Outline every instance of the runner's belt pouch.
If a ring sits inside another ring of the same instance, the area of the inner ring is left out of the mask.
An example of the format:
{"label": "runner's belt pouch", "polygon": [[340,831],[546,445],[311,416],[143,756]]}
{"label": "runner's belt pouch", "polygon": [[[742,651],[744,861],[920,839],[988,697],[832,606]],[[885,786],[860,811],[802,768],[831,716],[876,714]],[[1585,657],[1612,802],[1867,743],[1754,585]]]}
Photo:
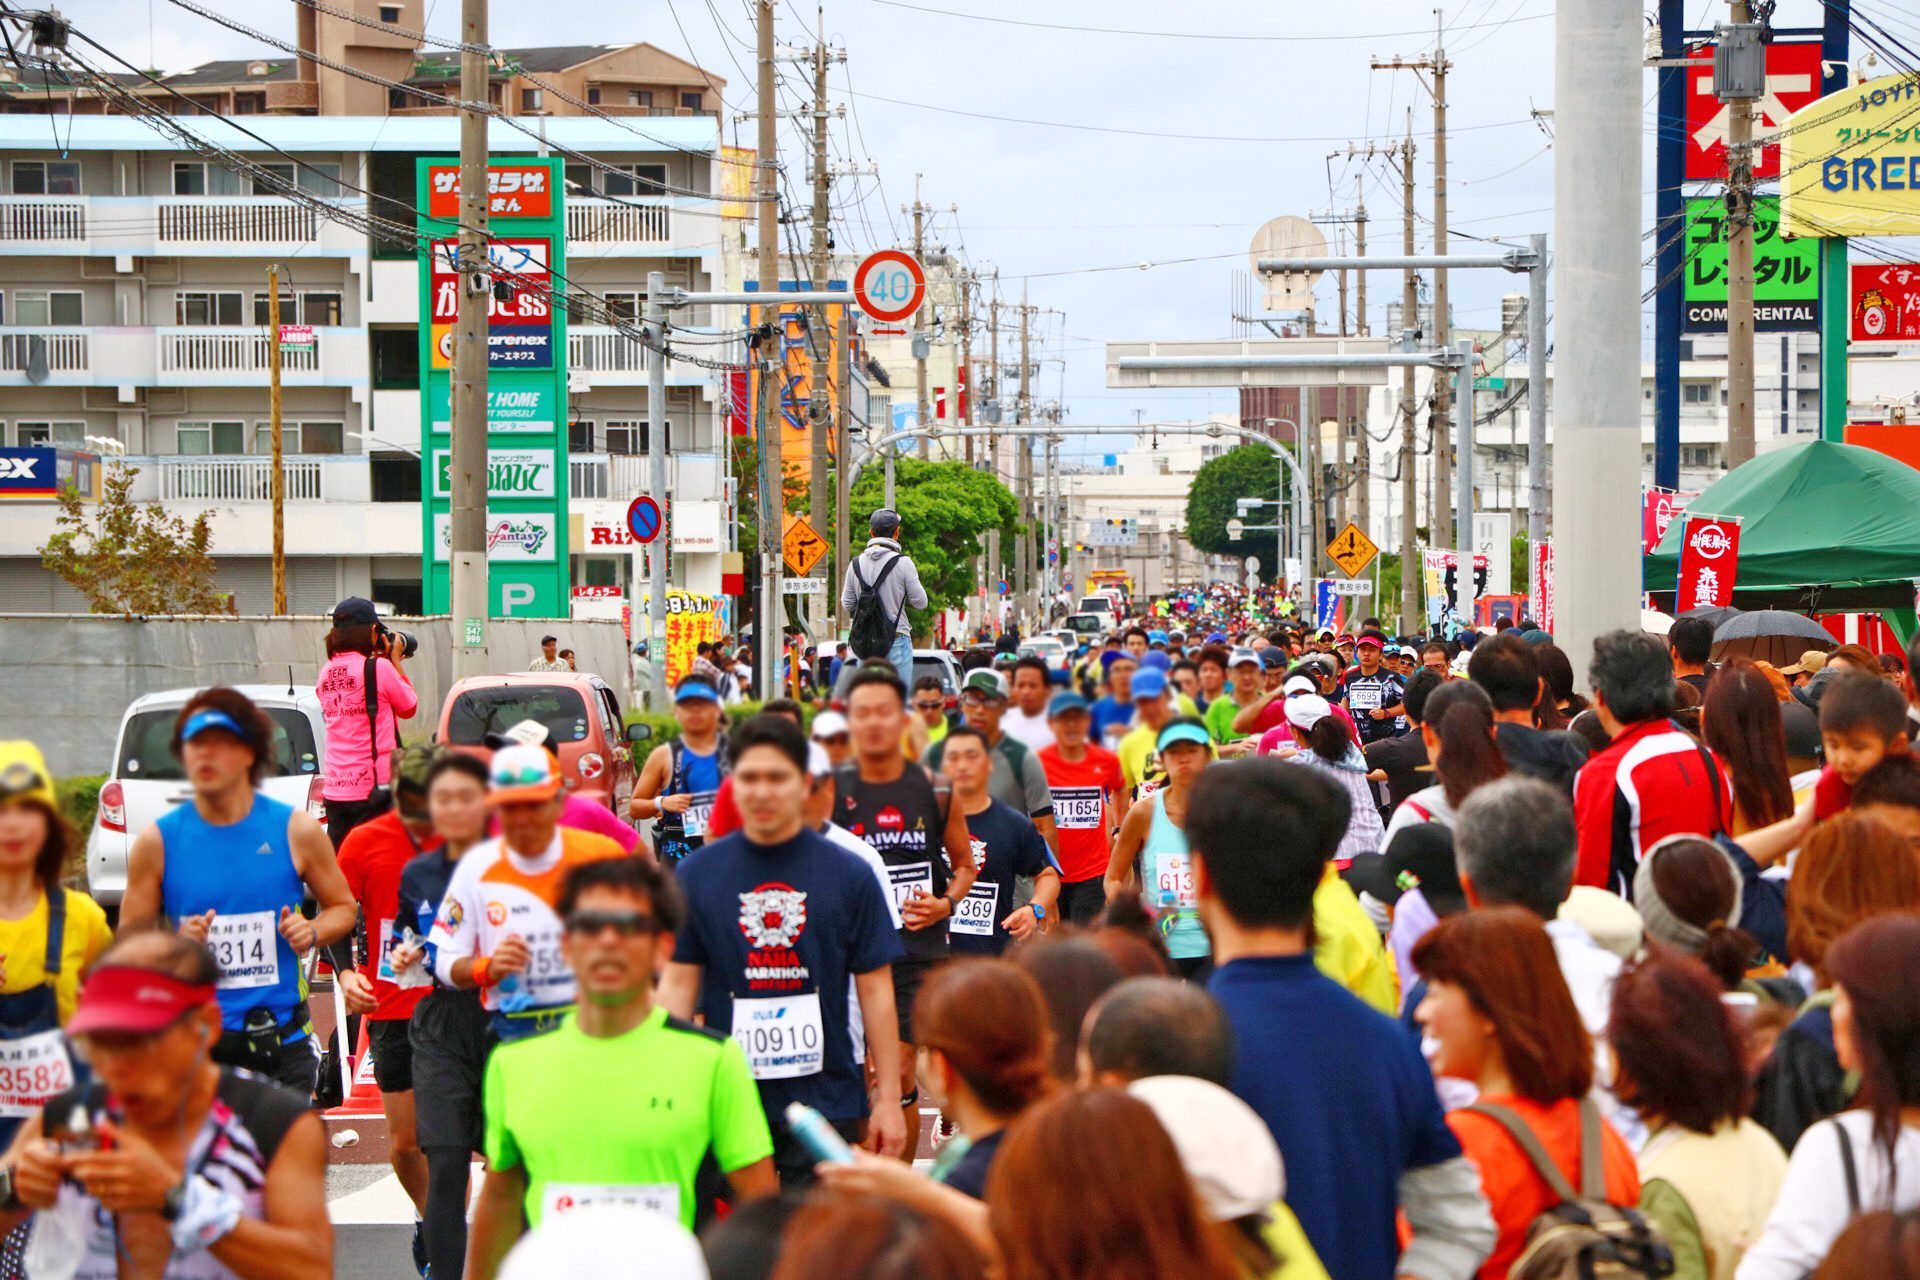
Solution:
{"label": "runner's belt pouch", "polygon": [[229,1065],[244,1068],[271,1077],[279,1060],[280,1049],[287,1043],[299,1037],[306,1030],[303,1022],[290,1022],[284,1025],[276,1024],[269,1010],[257,1008],[248,1012],[246,1023],[242,1029],[223,1031],[216,1050],[217,1059]]}

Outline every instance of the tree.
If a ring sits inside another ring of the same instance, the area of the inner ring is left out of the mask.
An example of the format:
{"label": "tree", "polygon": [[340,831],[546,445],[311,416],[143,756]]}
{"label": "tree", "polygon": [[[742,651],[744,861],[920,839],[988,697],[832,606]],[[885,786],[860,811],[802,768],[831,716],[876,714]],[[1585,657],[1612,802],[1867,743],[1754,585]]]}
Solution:
{"label": "tree", "polygon": [[130,495],[138,470],[116,460],[106,465],[100,503],[89,508],[72,486],[64,486],[58,495],[56,530],[41,549],[42,564],[88,599],[92,613],[142,615],[235,613],[232,597],[214,587],[215,564],[211,556],[210,512],[204,511],[190,521],[151,502],[136,502]]}
{"label": "tree", "polygon": [[[896,463],[896,508],[902,519],[902,549],[913,558],[929,597],[930,609],[959,608],[979,590],[974,563],[983,552],[980,535],[997,527],[1007,538],[1019,533],[1018,506],[1013,494],[994,477],[957,461],[931,462],[902,456]],[[857,553],[866,514],[884,505],[884,479],[881,467],[869,468],[854,485],[848,501],[856,522],[853,543]]]}
{"label": "tree", "polygon": [[[1264,445],[1245,444],[1207,462],[1198,470],[1190,487],[1186,515],[1186,540],[1199,550],[1213,554],[1260,557],[1262,578],[1269,581],[1282,571],[1278,532],[1248,532],[1238,541],[1229,539],[1226,526],[1229,519],[1243,519],[1247,525],[1272,527],[1283,523],[1280,508],[1272,504],[1280,495],[1278,465],[1273,451]],[[1239,498],[1259,498],[1268,500],[1241,517],[1236,504]]]}

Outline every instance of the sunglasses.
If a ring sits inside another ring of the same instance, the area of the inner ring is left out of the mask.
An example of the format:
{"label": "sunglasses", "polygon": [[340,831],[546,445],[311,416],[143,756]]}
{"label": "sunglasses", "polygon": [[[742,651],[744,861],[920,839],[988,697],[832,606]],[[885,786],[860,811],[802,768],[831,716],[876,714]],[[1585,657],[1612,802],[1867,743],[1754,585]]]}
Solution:
{"label": "sunglasses", "polygon": [[0,771],[0,800],[9,800],[51,786],[33,766],[24,762],[17,762],[6,767],[4,771]]}
{"label": "sunglasses", "polygon": [[567,916],[566,927],[570,935],[597,936],[610,927],[625,939],[658,932],[660,924],[650,915],[633,911],[606,911],[582,910]]}
{"label": "sunglasses", "polygon": [[916,701],[913,705],[917,710],[926,711],[936,711],[944,709],[944,700],[938,700],[934,701]]}

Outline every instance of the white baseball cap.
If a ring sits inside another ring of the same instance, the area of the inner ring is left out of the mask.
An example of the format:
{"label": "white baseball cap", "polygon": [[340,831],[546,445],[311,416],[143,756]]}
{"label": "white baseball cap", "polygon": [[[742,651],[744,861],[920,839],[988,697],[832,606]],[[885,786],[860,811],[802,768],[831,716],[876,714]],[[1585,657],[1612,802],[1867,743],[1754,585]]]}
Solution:
{"label": "white baseball cap", "polygon": [[1127,1085],[1127,1091],[1151,1107],[1171,1139],[1209,1218],[1223,1222],[1269,1211],[1285,1192],[1283,1157],[1267,1127],[1246,1103],[1217,1084],[1194,1077],[1168,1075],[1142,1078]]}
{"label": "white baseball cap", "polygon": [[1316,694],[1304,694],[1286,699],[1285,707],[1287,720],[1295,727],[1303,731],[1308,730],[1333,713],[1326,699]]}
{"label": "white baseball cap", "polygon": [[808,774],[815,779],[830,775],[833,770],[832,762],[824,747],[818,741],[809,743]]}
{"label": "white baseball cap", "polygon": [[844,714],[831,710],[825,710],[816,715],[812,723],[811,736],[815,741],[849,732],[849,724]]}
{"label": "white baseball cap", "polygon": [[1283,695],[1290,699],[1303,694],[1318,694],[1320,686],[1310,677],[1303,674],[1293,676],[1287,679],[1283,686]]}

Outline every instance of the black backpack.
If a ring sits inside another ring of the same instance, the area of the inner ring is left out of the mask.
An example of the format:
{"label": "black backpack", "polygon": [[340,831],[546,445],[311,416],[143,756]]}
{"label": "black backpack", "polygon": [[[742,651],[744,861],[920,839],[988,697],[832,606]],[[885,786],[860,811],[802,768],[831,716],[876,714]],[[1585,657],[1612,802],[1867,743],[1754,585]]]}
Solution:
{"label": "black backpack", "polygon": [[880,571],[870,584],[861,573],[859,560],[852,565],[852,571],[859,590],[850,620],[849,644],[855,656],[863,660],[884,657],[888,654],[897,631],[898,617],[888,618],[879,598],[878,590],[905,556],[897,553]]}

